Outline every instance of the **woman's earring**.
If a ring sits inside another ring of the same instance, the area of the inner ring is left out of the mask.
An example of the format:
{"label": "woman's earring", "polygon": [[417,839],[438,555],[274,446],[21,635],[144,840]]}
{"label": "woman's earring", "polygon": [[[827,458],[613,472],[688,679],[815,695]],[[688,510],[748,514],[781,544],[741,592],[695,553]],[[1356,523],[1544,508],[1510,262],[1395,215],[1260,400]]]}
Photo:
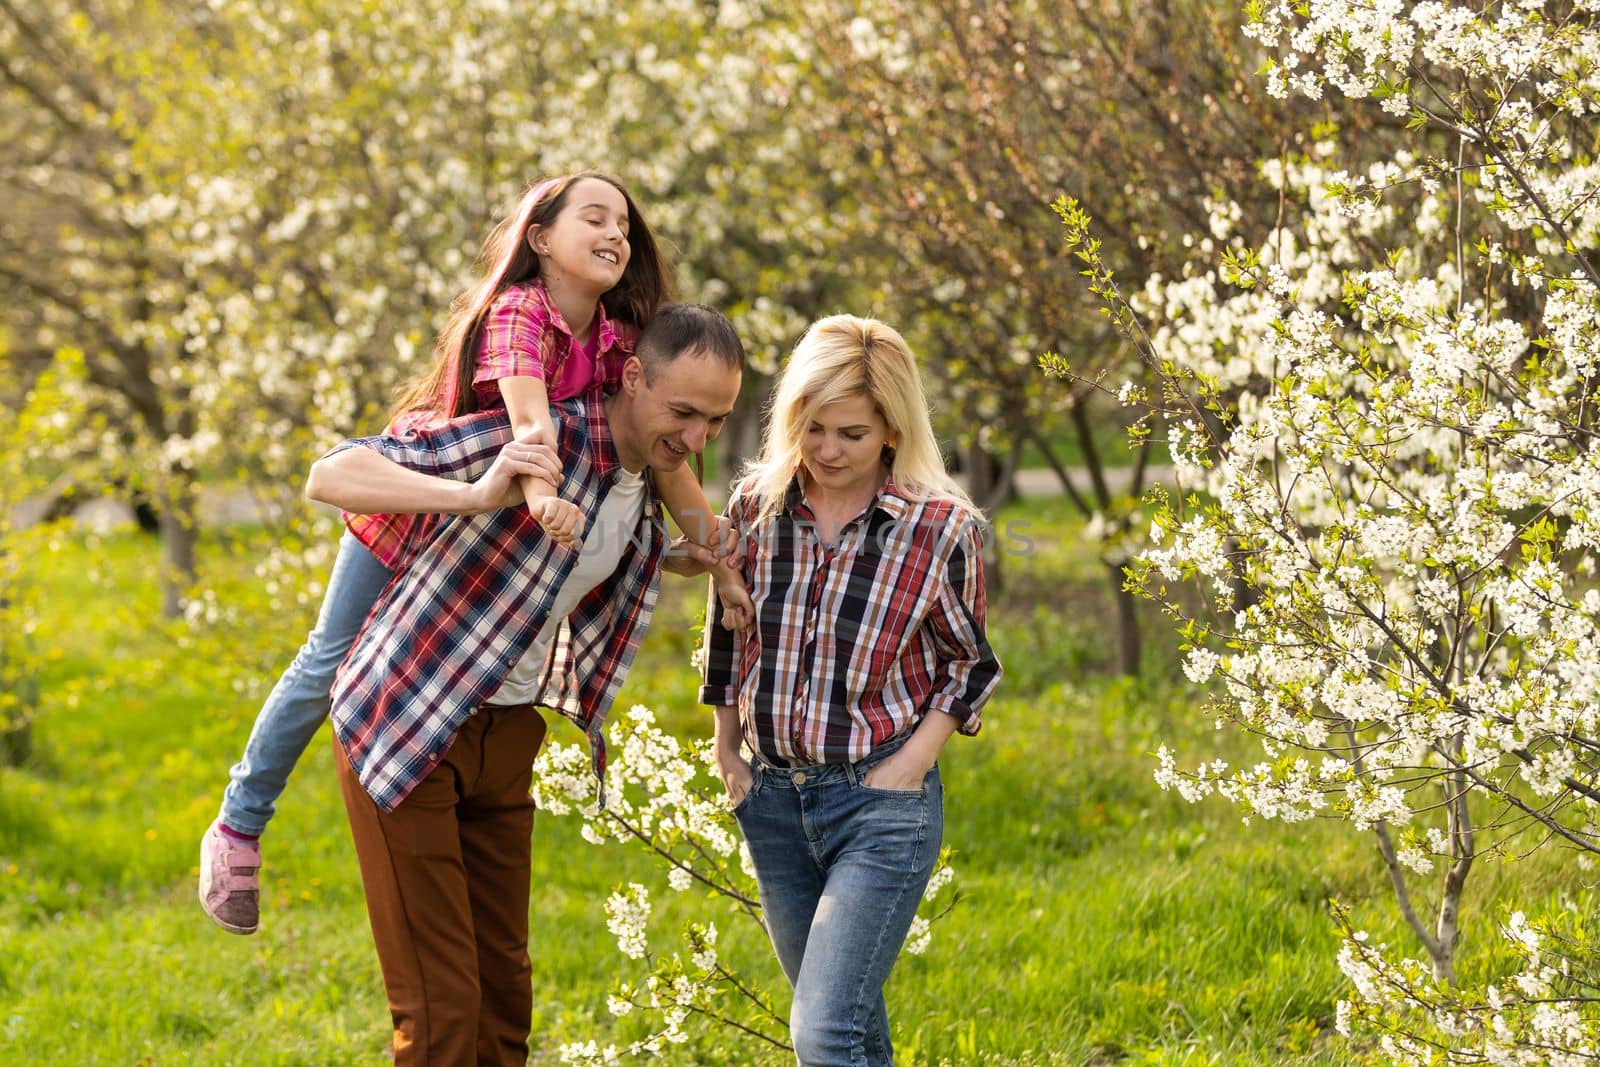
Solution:
{"label": "woman's earring", "polygon": [[894,445],[887,443],[883,446],[881,454],[882,460],[885,465],[892,466],[896,455],[896,450]]}

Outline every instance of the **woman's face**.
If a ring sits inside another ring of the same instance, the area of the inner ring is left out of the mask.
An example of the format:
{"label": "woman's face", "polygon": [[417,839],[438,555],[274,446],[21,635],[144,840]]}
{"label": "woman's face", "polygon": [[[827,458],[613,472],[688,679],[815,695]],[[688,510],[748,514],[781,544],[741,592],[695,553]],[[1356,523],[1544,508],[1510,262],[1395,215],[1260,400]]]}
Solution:
{"label": "woman's face", "polygon": [[801,452],[802,466],[811,482],[828,492],[842,494],[876,492],[882,473],[882,450],[889,441],[889,428],[867,395],[858,395],[822,406],[803,434]]}
{"label": "woman's face", "polygon": [[530,231],[530,243],[541,259],[541,273],[549,284],[559,280],[564,284],[578,283],[600,294],[610,290],[621,280],[632,252],[628,240],[629,218],[627,203],[622,193],[607,181],[585,177],[568,190],[560,213],[547,227]]}

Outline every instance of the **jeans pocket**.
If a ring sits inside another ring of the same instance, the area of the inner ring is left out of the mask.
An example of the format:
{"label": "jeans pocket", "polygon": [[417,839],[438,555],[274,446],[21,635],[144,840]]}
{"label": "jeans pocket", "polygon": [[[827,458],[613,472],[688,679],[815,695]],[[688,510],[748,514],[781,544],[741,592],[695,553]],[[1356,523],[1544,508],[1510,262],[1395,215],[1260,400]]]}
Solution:
{"label": "jeans pocket", "polygon": [[926,778],[924,778],[923,784],[919,784],[916,788],[904,789],[879,787],[867,784],[864,779],[859,782],[858,788],[865,793],[882,795],[890,797],[920,797],[924,795]]}
{"label": "jeans pocket", "polygon": [[867,780],[871,775],[872,767],[868,767],[857,776],[855,787],[866,793],[891,797],[922,797],[927,795],[930,782],[934,780],[938,772],[938,766],[936,762],[924,775],[920,783],[914,788],[887,788],[869,784]]}

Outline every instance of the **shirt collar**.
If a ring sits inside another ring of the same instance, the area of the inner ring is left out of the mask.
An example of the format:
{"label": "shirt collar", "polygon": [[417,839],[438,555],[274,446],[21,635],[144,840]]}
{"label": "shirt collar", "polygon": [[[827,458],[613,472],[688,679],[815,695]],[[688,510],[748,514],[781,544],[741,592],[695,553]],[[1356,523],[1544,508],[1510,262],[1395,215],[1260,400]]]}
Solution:
{"label": "shirt collar", "polygon": [[[597,337],[596,354],[605,353],[621,342],[621,328],[607,314],[603,302],[597,302],[591,335]],[[576,341],[570,328],[549,293],[542,278],[535,278],[531,286],[532,293],[550,322],[576,346]]]}
{"label": "shirt collar", "polygon": [[[892,474],[887,477],[874,498],[864,511],[875,509],[883,512],[892,520],[903,520],[913,508],[914,502],[902,492]],[[792,515],[805,503],[799,477],[797,472],[792,478],[786,493],[783,505],[783,512]]]}

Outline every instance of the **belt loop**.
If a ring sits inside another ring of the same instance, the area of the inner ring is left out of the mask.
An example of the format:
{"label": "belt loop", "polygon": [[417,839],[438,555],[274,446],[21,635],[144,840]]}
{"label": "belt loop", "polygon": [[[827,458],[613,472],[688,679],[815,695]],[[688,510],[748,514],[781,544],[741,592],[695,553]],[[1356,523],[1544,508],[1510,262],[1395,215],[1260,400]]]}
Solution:
{"label": "belt loop", "polygon": [[846,762],[843,766],[850,785],[853,787],[858,786],[856,765],[852,762]]}

